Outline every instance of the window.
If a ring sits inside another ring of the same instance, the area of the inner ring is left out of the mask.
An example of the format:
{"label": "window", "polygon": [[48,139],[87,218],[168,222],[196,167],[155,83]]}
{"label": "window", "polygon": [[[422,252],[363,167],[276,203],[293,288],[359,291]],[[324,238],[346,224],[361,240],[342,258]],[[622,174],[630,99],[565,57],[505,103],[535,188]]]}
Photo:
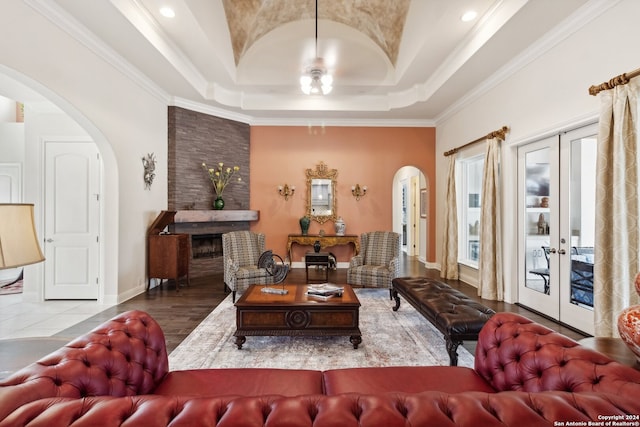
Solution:
{"label": "window", "polygon": [[459,185],[458,190],[458,215],[460,227],[458,234],[459,236],[459,248],[458,261],[463,264],[478,267],[480,244],[479,238],[480,224],[481,190],[482,185],[484,158],[483,154],[474,157],[458,161],[458,181]]}

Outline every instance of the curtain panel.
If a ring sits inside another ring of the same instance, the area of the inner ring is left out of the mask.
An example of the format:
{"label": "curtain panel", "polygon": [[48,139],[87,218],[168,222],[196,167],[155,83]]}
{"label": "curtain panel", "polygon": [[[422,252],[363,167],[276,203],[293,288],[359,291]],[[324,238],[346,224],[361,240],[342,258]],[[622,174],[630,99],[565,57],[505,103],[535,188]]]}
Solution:
{"label": "curtain panel", "polygon": [[504,297],[502,257],[501,199],[500,178],[500,141],[496,138],[487,140],[487,147],[484,164],[482,187],[480,225],[480,253],[478,295],[482,298],[492,300],[502,301]]}
{"label": "curtain panel", "polygon": [[456,280],[459,278],[458,260],[458,230],[457,209],[456,186],[456,177],[455,170],[456,168],[455,155],[450,155],[449,160],[446,188],[444,217],[443,238],[441,266],[441,278]]}
{"label": "curtain panel", "polygon": [[594,299],[595,335],[606,337],[617,336],[617,317],[623,309],[639,301],[633,286],[633,280],[639,269],[638,255],[640,240],[639,234],[638,179],[638,83],[633,81],[600,93],[601,107],[599,126],[596,172],[596,220],[594,282]]}

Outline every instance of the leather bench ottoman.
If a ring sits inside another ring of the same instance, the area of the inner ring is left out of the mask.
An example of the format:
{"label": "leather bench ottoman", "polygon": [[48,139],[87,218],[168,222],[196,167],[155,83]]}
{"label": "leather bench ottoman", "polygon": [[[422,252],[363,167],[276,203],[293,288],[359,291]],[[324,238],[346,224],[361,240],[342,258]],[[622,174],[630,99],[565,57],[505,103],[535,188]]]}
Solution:
{"label": "leather bench ottoman", "polygon": [[444,336],[451,366],[457,366],[458,361],[457,348],[466,340],[472,340],[477,341],[479,332],[487,321],[495,314],[493,310],[473,300],[463,293],[438,280],[422,277],[404,277],[392,279],[392,295],[396,303],[392,310],[397,311],[400,306],[400,294],[408,302],[441,332]]}

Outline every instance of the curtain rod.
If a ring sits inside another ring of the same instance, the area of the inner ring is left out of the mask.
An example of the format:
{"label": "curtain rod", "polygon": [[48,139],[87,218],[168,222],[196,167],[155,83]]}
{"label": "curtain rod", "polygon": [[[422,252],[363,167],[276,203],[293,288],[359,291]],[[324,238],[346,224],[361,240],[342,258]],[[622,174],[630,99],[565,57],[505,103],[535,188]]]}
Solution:
{"label": "curtain rod", "polygon": [[628,83],[630,79],[640,75],[640,68],[639,68],[630,72],[619,75],[606,82],[604,82],[599,85],[594,85],[589,88],[589,94],[593,96],[597,95],[600,91],[607,90],[611,89],[619,85],[623,85]]}
{"label": "curtain rod", "polygon": [[482,137],[465,144],[461,146],[448,151],[444,153],[444,156],[448,156],[456,153],[460,150],[476,143],[484,141],[488,139],[497,138],[500,140],[505,140],[505,135],[509,130],[508,126],[504,126],[500,129],[492,132]]}

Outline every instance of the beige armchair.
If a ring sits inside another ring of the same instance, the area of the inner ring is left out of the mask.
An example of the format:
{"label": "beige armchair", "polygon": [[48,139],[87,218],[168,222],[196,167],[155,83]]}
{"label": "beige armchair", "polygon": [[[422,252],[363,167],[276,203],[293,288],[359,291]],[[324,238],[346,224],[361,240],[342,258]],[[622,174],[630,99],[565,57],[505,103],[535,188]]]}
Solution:
{"label": "beige armchair", "polygon": [[274,280],[273,275],[268,272],[266,268],[259,268],[258,263],[261,255],[265,250],[265,235],[261,233],[256,233],[249,231],[236,231],[222,234],[224,273],[224,283],[232,291],[232,299],[235,303],[236,293],[244,291],[251,284],[273,284]]}
{"label": "beige armchair", "polygon": [[400,273],[399,257],[400,253],[401,237],[399,233],[384,231],[365,232],[360,236],[361,242],[361,252],[351,259],[347,272],[347,284],[356,285],[366,287],[380,287],[389,288],[391,298],[392,279],[398,277]]}

